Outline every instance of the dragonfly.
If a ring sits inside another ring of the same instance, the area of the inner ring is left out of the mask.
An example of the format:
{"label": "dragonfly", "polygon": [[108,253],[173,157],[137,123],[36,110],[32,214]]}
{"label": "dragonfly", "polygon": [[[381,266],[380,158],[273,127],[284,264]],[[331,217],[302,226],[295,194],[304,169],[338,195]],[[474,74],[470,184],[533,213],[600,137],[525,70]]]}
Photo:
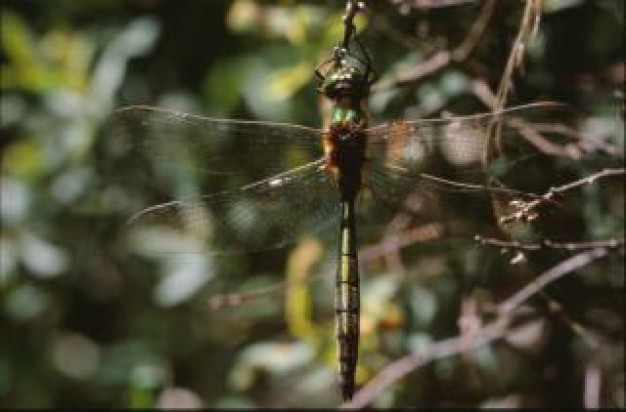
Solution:
{"label": "dragonfly", "polygon": [[[135,211],[127,221],[129,230],[165,225],[186,233],[188,241],[163,246],[163,252],[238,253],[285,247],[295,242],[302,233],[314,233],[338,227],[338,260],[335,284],[336,335],[341,393],[345,400],[351,399],[355,391],[355,375],[358,359],[360,298],[357,223],[369,216],[378,223],[389,221],[401,210],[417,213],[433,212],[421,209],[411,197],[417,187],[427,191],[426,195],[449,191],[479,191],[486,176],[505,175],[488,166],[503,165],[496,158],[485,164],[485,154],[489,151],[491,127],[496,119],[500,122],[499,136],[514,152],[506,152],[507,171],[518,172],[523,169],[529,144],[521,138],[519,124],[508,120],[545,115],[555,108],[550,105],[534,104],[493,113],[450,118],[394,121],[370,126],[364,105],[376,79],[368,53],[355,51],[350,47],[365,49],[348,33],[342,47],[336,48],[331,57],[315,70],[319,80],[319,94],[332,104],[329,124],[322,129],[282,123],[211,118],[149,106],[133,106],[116,110],[112,120],[112,137],[107,143],[107,155],[113,168],[124,170],[120,178],[131,185],[141,181],[144,186],[127,193],[130,204],[140,191],[150,190],[162,201]],[[464,172],[453,176],[461,183],[446,180],[444,175],[434,176],[424,173],[435,164],[444,162]],[[502,187],[488,189],[501,200],[523,197],[525,193]]]}

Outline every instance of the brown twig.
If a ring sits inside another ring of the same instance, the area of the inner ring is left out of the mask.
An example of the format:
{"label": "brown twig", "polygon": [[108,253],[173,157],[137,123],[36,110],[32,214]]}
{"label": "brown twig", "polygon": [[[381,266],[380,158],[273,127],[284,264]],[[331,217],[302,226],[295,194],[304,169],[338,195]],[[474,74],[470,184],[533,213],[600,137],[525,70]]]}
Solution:
{"label": "brown twig", "polygon": [[540,133],[538,128],[520,118],[513,118],[507,118],[506,123],[519,131],[520,135],[523,137],[540,151],[545,154],[554,156],[569,157],[569,158],[578,159],[582,156],[582,152],[580,148],[577,144],[570,144],[562,145],[556,144],[547,139]]}
{"label": "brown twig", "polygon": [[391,4],[400,5],[401,7],[422,9],[437,8],[455,6],[457,5],[476,2],[476,0],[391,0]]}
{"label": "brown twig", "polygon": [[540,291],[546,286],[563,276],[587,265],[594,261],[606,256],[609,251],[605,248],[595,248],[573,256],[561,262],[549,270],[539,276],[519,291],[498,305],[498,313],[501,315],[509,315],[525,301]]}
{"label": "brown twig", "polygon": [[359,1],[353,0],[346,0],[345,13],[343,17],[344,29],[344,36],[341,45],[342,48],[348,50],[348,45],[352,38],[356,29],[353,21],[357,14],[365,8],[364,3]]}
{"label": "brown twig", "polygon": [[597,248],[608,248],[613,249],[623,245],[626,243],[626,238],[619,238],[607,240],[582,242],[570,242],[564,243],[558,242],[554,242],[548,239],[545,239],[538,243],[522,243],[515,241],[508,241],[491,238],[485,238],[477,235],[474,239],[482,245],[488,245],[503,248],[527,251],[534,251],[541,250],[546,248],[573,251]]}
{"label": "brown twig", "polygon": [[512,87],[512,79],[515,69],[521,65],[524,55],[525,45],[534,33],[538,26],[541,13],[541,0],[527,0],[520,24],[519,30],[508,57],[504,72],[500,82],[496,96],[496,104],[493,110],[498,111],[505,107],[506,98]]}
{"label": "brown twig", "polygon": [[469,32],[462,44],[456,47],[452,52],[452,59],[456,62],[461,62],[467,59],[476,47],[486,30],[488,23],[493,15],[494,9],[496,4],[496,0],[486,0],[484,5],[477,19],[476,19]]}
{"label": "brown twig", "polygon": [[341,408],[358,408],[366,406],[379,394],[385,389],[403,377],[421,367],[435,360],[444,358],[492,343],[504,337],[508,332],[514,313],[522,303],[540,291],[546,286],[565,275],[581,268],[607,255],[607,249],[598,248],[575,255],[561,262],[541,275],[505,301],[498,305],[497,311],[498,315],[496,319],[478,330],[469,342],[466,337],[459,336],[440,341],[430,346],[428,350],[419,354],[408,355],[393,362],[386,367],[368,383],[356,393],[352,401],[343,404]]}
{"label": "brown twig", "polygon": [[360,408],[367,405],[383,390],[401,378],[417,369],[426,365],[432,361],[448,357],[460,353],[461,349],[465,351],[480,347],[502,338],[505,334],[508,328],[510,320],[508,317],[501,317],[496,321],[480,329],[477,337],[468,342],[460,337],[456,337],[440,341],[432,345],[426,352],[419,354],[407,356],[399,359],[390,364],[366,385],[356,393],[352,401],[341,406],[341,408]]}
{"label": "brown twig", "polygon": [[595,150],[599,149],[612,156],[618,155],[621,153],[620,149],[611,144],[606,141],[599,138],[595,135],[591,134],[583,133],[575,129],[562,124],[547,124],[533,123],[532,128],[540,133],[554,133],[569,137],[577,140],[580,148],[586,152],[592,152]]}
{"label": "brown twig", "polygon": [[[519,30],[508,57],[504,72],[500,80],[493,107],[494,113],[498,113],[505,107],[506,99],[512,88],[513,80],[513,74],[516,68],[520,66],[523,61],[524,55],[524,46],[538,26],[541,13],[541,0],[528,0],[521,19]],[[495,116],[489,132],[490,137],[484,159],[485,165],[494,153],[500,153],[502,145],[501,138],[502,123],[499,116]]]}
{"label": "brown twig", "polygon": [[[359,259],[365,263],[370,262],[374,260],[387,255],[392,251],[396,251],[401,249],[406,246],[421,242],[437,239],[444,235],[446,228],[440,223],[434,222],[418,226],[404,231],[400,233],[388,235],[382,238],[380,242],[362,248],[359,252]],[[449,222],[447,226],[454,225],[454,222]]]}
{"label": "brown twig", "polygon": [[482,79],[475,79],[472,81],[471,88],[472,92],[485,106],[489,108],[493,111],[495,107],[496,103],[496,96],[486,81]]}
{"label": "brown twig", "polygon": [[536,215],[535,209],[547,201],[552,201],[556,195],[561,194],[565,192],[581,186],[595,183],[599,179],[607,177],[622,176],[626,175],[626,169],[623,168],[615,169],[608,168],[592,175],[558,187],[552,188],[548,191],[532,201],[526,202],[521,202],[514,213],[503,216],[499,219],[499,224],[505,224],[512,221],[527,220],[527,217]]}

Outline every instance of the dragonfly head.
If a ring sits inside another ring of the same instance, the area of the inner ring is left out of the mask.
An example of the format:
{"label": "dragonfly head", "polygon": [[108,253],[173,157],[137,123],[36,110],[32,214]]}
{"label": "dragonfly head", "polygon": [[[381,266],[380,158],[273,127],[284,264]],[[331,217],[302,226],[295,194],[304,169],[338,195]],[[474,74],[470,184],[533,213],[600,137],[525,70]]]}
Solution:
{"label": "dragonfly head", "polygon": [[328,72],[322,82],[318,90],[322,94],[330,99],[335,100],[345,97],[360,98],[367,94],[369,86],[369,81],[361,70],[355,66],[347,65],[338,65]]}

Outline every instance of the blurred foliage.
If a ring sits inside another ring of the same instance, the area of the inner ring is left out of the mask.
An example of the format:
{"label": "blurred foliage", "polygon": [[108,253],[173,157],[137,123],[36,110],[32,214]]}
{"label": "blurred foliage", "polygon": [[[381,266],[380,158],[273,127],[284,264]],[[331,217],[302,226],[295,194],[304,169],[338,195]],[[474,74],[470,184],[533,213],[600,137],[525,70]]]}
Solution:
{"label": "blurred foliage", "polygon": [[[336,406],[339,402],[335,372],[332,282],[325,274],[334,272],[335,249],[321,238],[307,238],[293,248],[221,259],[201,255],[155,256],[142,240],[130,250],[117,237],[132,199],[103,188],[97,148],[107,139],[107,119],[115,108],[130,104],[147,104],[217,117],[281,121],[318,127],[320,120],[313,71],[341,37],[341,1],[220,1],[198,0],[63,1],[3,0],[1,21],[0,146],[2,155],[0,269],[0,405],[18,407],[171,407]],[[609,256],[549,287],[530,303],[540,312],[521,331],[504,342],[438,361],[405,377],[376,399],[374,406],[538,406],[581,407],[590,367],[598,368],[601,378],[600,405],[624,407],[624,253],[614,249]],[[446,239],[417,243],[402,250],[401,261],[379,258],[364,262],[359,384],[363,384],[393,360],[408,353],[419,353],[439,339],[457,335],[465,301],[484,306],[499,302],[573,252],[562,250],[527,252],[522,265],[511,264],[515,251],[483,246],[470,239]],[[497,89],[525,2],[498,2],[494,14],[471,56],[413,81],[395,81],[437,51],[458,47],[480,14],[481,3],[466,2],[448,7],[421,8],[408,1],[369,1],[370,12],[356,21],[381,78],[368,104],[374,121],[488,111],[475,91],[478,83]],[[611,128],[609,120],[624,113],[624,3],[619,0],[545,0],[536,34],[516,75],[508,106],[545,99],[565,102],[588,116],[587,127]],[[615,239],[623,237],[623,177],[608,185],[585,185],[572,200],[583,210],[583,221],[546,223],[545,234],[576,223],[576,240]],[[544,175],[542,183],[567,182],[609,166],[623,166],[623,130],[607,130],[618,150],[612,158],[583,164],[575,174],[567,166],[563,176]],[[244,294],[228,308],[216,309],[216,295],[246,291],[259,295],[247,302]],[[271,285],[287,278],[296,286],[273,290]],[[183,194],[190,184],[172,177],[177,191]],[[297,282],[314,276],[318,281]]]}

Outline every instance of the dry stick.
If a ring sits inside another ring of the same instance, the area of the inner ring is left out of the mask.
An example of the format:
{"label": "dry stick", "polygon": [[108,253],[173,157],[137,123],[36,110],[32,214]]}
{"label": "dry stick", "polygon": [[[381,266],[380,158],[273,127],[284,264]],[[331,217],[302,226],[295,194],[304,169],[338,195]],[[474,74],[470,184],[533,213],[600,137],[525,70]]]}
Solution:
{"label": "dry stick", "polygon": [[364,3],[360,2],[356,0],[346,0],[345,15],[343,16],[344,30],[344,35],[341,47],[346,50],[348,49],[348,45],[353,36],[356,29],[353,22],[354,19],[357,14],[365,8]]}
{"label": "dry stick", "polygon": [[621,155],[621,149],[610,143],[604,140],[600,139],[597,135],[593,135],[582,132],[568,126],[561,124],[552,124],[532,123],[532,128],[539,133],[555,133],[572,138],[578,141],[580,148],[587,152],[599,149],[612,156]]}
{"label": "dry stick", "polygon": [[496,97],[492,90],[485,80],[481,79],[474,79],[471,84],[471,88],[473,93],[482,103],[493,111],[496,103]]}
{"label": "dry stick", "polygon": [[[498,113],[505,107],[506,99],[512,87],[512,79],[514,71],[522,62],[524,51],[524,45],[528,40],[538,26],[541,9],[541,0],[528,0],[520,23],[520,27],[507,61],[503,75],[500,82],[493,107],[494,113]],[[499,116],[496,116],[489,133],[490,138],[488,142],[488,146],[485,152],[484,163],[487,164],[494,151],[497,153],[501,152],[501,137],[502,123]]]}
{"label": "dry stick", "polygon": [[594,261],[607,255],[609,251],[605,248],[597,248],[573,256],[561,262],[546,272],[545,272],[505,301],[498,305],[498,313],[501,315],[509,315],[526,300],[540,291],[550,283],[558,279],[564,275],[585,266]]}
{"label": "dry stick", "polygon": [[626,175],[626,169],[622,168],[615,169],[607,168],[597,173],[561,186],[553,188],[541,195],[536,199],[526,203],[515,212],[507,216],[500,217],[500,222],[502,225],[511,221],[523,219],[526,216],[531,215],[534,209],[545,202],[552,201],[556,194],[560,194],[583,185],[592,184],[597,180],[605,177],[620,176]]}
{"label": "dry stick", "polygon": [[531,124],[520,118],[508,118],[506,122],[517,130],[523,137],[540,151],[548,155],[567,157],[577,159],[582,156],[581,149],[576,145],[569,144],[565,145],[556,144],[547,139]]}
{"label": "dry stick", "polygon": [[471,28],[463,43],[457,47],[452,52],[452,59],[457,62],[460,62],[466,60],[475,48],[486,29],[489,21],[492,17],[496,2],[495,0],[487,0],[484,5],[478,17]]}
{"label": "dry stick", "polygon": [[578,254],[561,262],[538,277],[519,291],[499,305],[497,310],[498,316],[495,320],[478,330],[474,338],[468,342],[468,338],[459,336],[440,341],[432,345],[424,353],[405,356],[391,363],[355,394],[351,402],[343,404],[341,408],[360,408],[366,406],[379,394],[385,389],[406,375],[433,361],[483,346],[504,337],[508,331],[514,312],[523,302],[539,292],[548,284],[609,254],[606,249],[598,248]]}
{"label": "dry stick", "polygon": [[391,4],[398,5],[420,9],[425,9],[446,7],[455,6],[462,4],[469,3],[473,3],[477,0],[411,0],[391,0]]}
{"label": "dry stick", "polygon": [[[530,123],[523,119],[518,117],[510,117],[505,120],[509,125],[516,129],[525,139],[543,153],[555,156],[568,157],[574,159],[579,159],[586,153],[599,149],[610,155],[615,155],[619,153],[619,149],[595,136],[582,134],[573,129],[562,124],[553,124]],[[545,138],[542,133],[557,133],[578,140],[574,143],[570,143],[563,145],[556,144]]]}
{"label": "dry stick", "polygon": [[617,238],[606,240],[582,242],[571,242],[563,243],[553,242],[547,238],[538,243],[522,243],[515,241],[508,241],[492,238],[484,238],[480,236],[476,236],[475,239],[483,245],[487,245],[526,251],[535,251],[547,248],[573,251],[576,250],[582,250],[596,248],[615,248],[626,243],[626,238]]}
{"label": "dry stick", "polygon": [[541,10],[541,0],[528,0],[520,23],[520,28],[517,35],[506,63],[505,70],[500,82],[496,96],[496,104],[493,110],[499,111],[504,107],[506,98],[512,87],[512,78],[514,71],[521,63],[523,56],[525,43],[527,42],[537,26]]}

